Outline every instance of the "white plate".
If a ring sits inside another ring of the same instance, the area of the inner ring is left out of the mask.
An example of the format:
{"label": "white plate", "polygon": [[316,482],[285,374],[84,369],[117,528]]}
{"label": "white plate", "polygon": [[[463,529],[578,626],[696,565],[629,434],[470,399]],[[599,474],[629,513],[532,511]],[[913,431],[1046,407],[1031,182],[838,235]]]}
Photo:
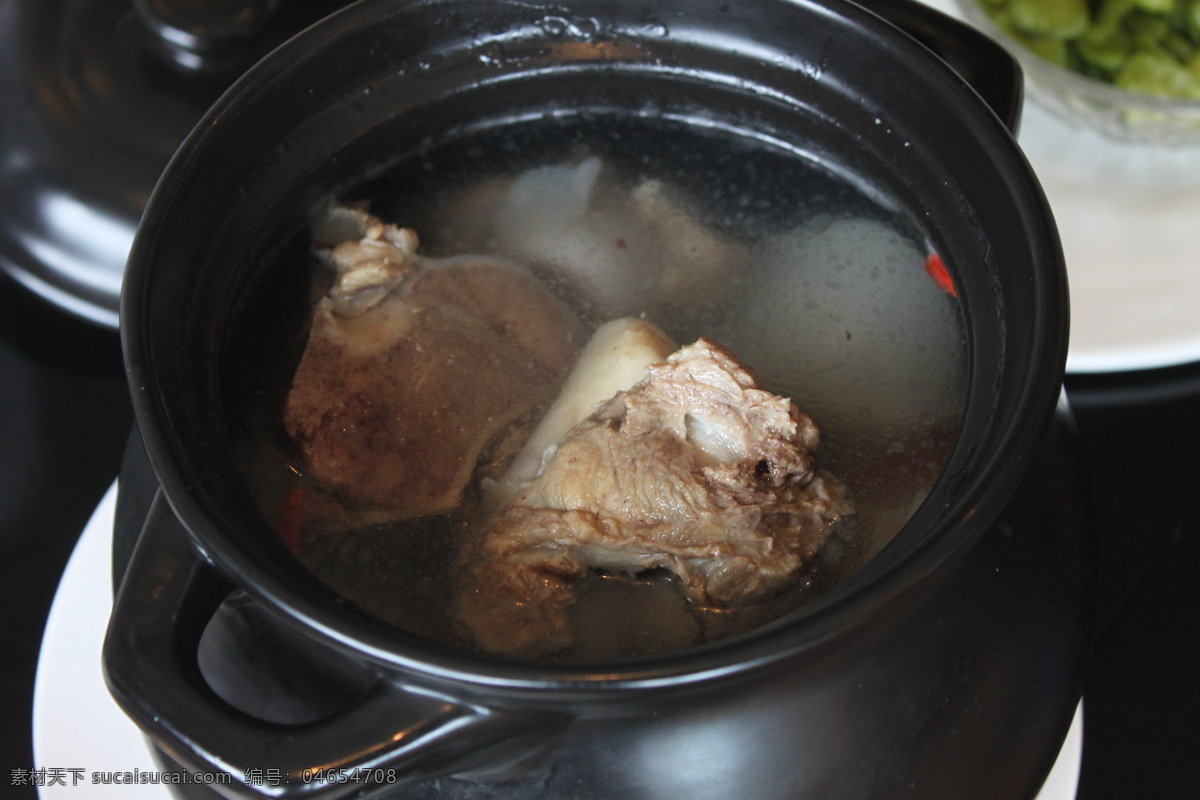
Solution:
{"label": "white plate", "polygon": [[[1093,373],[1148,369],[1200,361],[1200,147],[1173,148],[1118,142],[1060,120],[1032,102],[1026,102],[1018,140],[1046,193],[1062,237],[1070,285],[1072,317],[1068,372]],[[924,0],[927,4],[960,19],[952,0]]]}
{"label": "white plate", "polygon": [[1200,147],[1167,148],[1128,144],[1105,139],[1092,131],[1074,128],[1033,104],[1027,104],[1019,140],[1048,197],[1062,238],[1070,286],[1072,323],[1068,370],[1075,373],[1096,373],[1164,367],[1200,361]]}
{"label": "white plate", "polygon": [[[36,766],[62,776],[64,785],[41,786],[38,793],[47,800],[169,800],[171,795],[165,786],[149,783],[122,785],[92,782],[92,773],[159,774],[160,768],[153,759],[147,740],[110,697],[101,675],[101,648],[113,600],[110,583],[112,537],[116,495],[116,484],[112,485],[86,527],[67,566],[52,607],[43,640],[35,685],[33,732]],[[1055,765],[1036,800],[1072,800],[1075,796],[1082,754],[1082,703],[1078,709]]]}
{"label": "white plate", "polygon": [[101,670],[101,649],[112,604],[111,577],[111,555],[116,483],[106,493],[83,532],[68,563],[51,608],[40,651],[34,695],[33,720],[34,757],[38,768],[62,771],[63,784],[45,785],[38,789],[41,797],[68,800],[152,800],[169,796],[165,788],[156,784],[92,784],[92,773],[141,771],[148,774],[158,770],[144,736],[112,699],[104,683]]}

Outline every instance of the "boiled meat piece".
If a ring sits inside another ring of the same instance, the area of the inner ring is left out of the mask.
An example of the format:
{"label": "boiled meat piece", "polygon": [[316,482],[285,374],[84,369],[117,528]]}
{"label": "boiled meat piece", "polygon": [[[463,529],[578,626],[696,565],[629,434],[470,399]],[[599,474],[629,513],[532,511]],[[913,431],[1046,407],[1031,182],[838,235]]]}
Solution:
{"label": "boiled meat piece", "polygon": [[786,587],[824,543],[833,525],[852,510],[841,481],[816,469],[813,456],[820,436],[814,423],[789,400],[761,389],[751,371],[722,346],[703,338],[651,366],[642,381],[609,399],[563,437],[539,474],[506,505],[466,553],[467,579],[461,597],[461,616],[479,644],[489,651],[526,656],[547,655],[570,645],[569,612],[573,597],[571,583],[592,569],[631,574],[657,568],[673,571],[688,599],[703,606],[730,607],[766,599]]}
{"label": "boiled meat piece", "polygon": [[334,273],[334,284],[315,309],[308,341],[286,401],[283,425],[300,450],[307,471],[345,508],[346,524],[376,523],[445,512],[457,507],[481,457],[515,453],[528,427],[554,398],[583,341],[582,328],[564,304],[519,266],[483,257],[429,258],[420,255],[415,231],[386,224],[362,210],[335,205],[315,229],[314,250]]}
{"label": "boiled meat piece", "polygon": [[747,262],[746,254],[731,243],[720,238],[691,214],[664,183],[658,180],[647,180],[638,185],[632,194],[633,205],[645,220],[657,247],[656,260],[661,266],[656,285],[666,296],[681,302],[693,302],[713,299],[728,291],[730,280],[738,274],[738,266]]}
{"label": "boiled meat piece", "polygon": [[522,173],[505,185],[493,180],[453,198],[457,235],[476,241],[491,241],[498,251],[551,273],[575,290],[583,303],[601,317],[636,314],[665,301],[676,303],[708,302],[724,297],[748,260],[745,249],[706,225],[696,212],[701,205],[689,199],[683,189],[656,179],[643,180],[631,187],[620,171],[594,155],[575,162],[538,167]]}

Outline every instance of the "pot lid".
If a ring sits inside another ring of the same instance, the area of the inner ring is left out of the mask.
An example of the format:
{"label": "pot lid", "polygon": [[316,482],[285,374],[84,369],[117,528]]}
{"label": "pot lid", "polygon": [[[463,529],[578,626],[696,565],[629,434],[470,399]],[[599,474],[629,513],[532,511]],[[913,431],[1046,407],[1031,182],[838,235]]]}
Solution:
{"label": "pot lid", "polygon": [[178,145],[217,97],[251,64],[286,38],[345,4],[345,0],[26,0],[0,5],[0,266],[44,298],[72,313],[106,327],[117,327],[121,283],[128,250],[151,190]]}

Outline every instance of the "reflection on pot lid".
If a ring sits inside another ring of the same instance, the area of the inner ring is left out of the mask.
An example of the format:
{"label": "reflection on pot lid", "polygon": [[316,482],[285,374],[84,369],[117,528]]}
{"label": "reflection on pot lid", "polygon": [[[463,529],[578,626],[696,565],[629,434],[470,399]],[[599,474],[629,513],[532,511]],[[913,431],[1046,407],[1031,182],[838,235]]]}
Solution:
{"label": "reflection on pot lid", "polygon": [[343,5],[347,0],[309,0],[283,3],[278,0],[26,0],[0,5],[0,266],[49,302],[107,328],[117,326],[120,288],[129,246],[151,191],[175,149],[213,101],[246,68],[280,42]]}

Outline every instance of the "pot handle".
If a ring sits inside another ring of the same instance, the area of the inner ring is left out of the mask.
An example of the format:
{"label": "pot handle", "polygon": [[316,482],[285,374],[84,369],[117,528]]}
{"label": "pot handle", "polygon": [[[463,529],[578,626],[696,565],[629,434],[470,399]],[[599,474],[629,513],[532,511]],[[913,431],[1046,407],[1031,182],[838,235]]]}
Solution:
{"label": "pot handle", "polygon": [[1007,50],[989,37],[971,26],[914,0],[854,0],[857,4],[882,17],[918,41],[949,65],[983,100],[1015,136],[1018,130],[1024,95],[1024,79],[1020,66]]}
{"label": "pot handle", "polygon": [[502,710],[468,704],[381,678],[349,708],[325,718],[301,725],[280,725],[257,720],[226,703],[206,684],[197,659],[200,637],[212,616],[234,587],[198,553],[159,489],[116,598],[104,645],[103,662],[109,690],[128,715],[175,761],[201,774],[226,773],[230,783],[209,785],[227,797],[334,798],[361,794],[380,784],[396,786],[503,764],[528,754],[564,724],[559,714]]}

